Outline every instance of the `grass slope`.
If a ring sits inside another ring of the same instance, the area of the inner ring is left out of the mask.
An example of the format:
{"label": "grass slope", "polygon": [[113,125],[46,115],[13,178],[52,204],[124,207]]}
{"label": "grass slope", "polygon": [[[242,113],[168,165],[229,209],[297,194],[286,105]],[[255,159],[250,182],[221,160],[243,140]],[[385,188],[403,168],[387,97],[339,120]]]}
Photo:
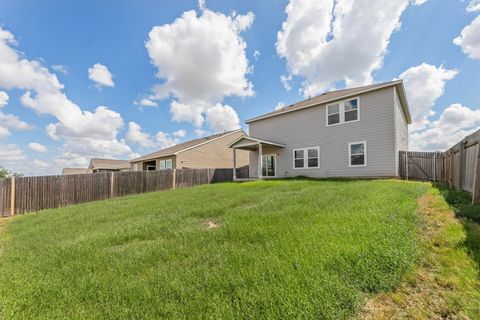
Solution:
{"label": "grass slope", "polygon": [[[368,319],[480,319],[480,225],[466,219],[459,219],[455,217],[455,212],[461,217],[465,215],[456,209],[461,202],[469,212],[478,211],[478,205],[474,206],[468,204],[462,200],[467,198],[465,194],[455,191],[444,198],[441,194],[445,195],[446,189],[431,188],[419,201],[420,205],[418,211],[423,219],[421,234],[421,254],[418,268],[407,276],[405,282],[393,292],[379,294],[369,301],[361,318]],[[454,201],[450,206],[445,199]]]}
{"label": "grass slope", "polygon": [[429,187],[425,184],[393,181],[331,181],[284,180],[280,181],[259,181],[240,184],[227,183],[120,198],[26,215],[8,220],[0,231],[0,318],[11,319],[83,318],[88,319],[220,318],[312,318],[341,319],[353,316],[370,293],[390,290],[400,283],[415,262],[418,247],[416,201]]}

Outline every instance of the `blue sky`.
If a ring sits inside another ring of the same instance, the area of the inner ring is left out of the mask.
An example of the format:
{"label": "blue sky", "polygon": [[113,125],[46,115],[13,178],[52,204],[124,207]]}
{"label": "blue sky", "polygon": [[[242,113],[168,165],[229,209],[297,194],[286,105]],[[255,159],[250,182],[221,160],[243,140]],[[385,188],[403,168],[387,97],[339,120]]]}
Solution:
{"label": "blue sky", "polygon": [[100,1],[63,1],[3,0],[0,4],[0,165],[28,175],[58,173],[66,166],[86,166],[90,157],[109,157],[126,159],[202,135],[244,126],[245,119],[332,89],[404,78],[414,119],[410,132],[410,148],[424,150],[442,150],[480,126],[480,17],[480,1],[441,0],[393,0],[387,5],[381,0],[255,1]]}

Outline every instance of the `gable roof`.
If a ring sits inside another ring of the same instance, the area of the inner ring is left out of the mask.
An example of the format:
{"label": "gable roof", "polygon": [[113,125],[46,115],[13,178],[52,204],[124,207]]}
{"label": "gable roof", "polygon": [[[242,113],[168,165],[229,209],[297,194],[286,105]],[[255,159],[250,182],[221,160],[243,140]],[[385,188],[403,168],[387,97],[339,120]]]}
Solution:
{"label": "gable roof", "polygon": [[161,157],[172,156],[203,144],[211,142],[218,139],[240,131],[244,132],[241,128],[236,130],[230,131],[222,133],[212,135],[205,137],[195,139],[160,150],[134,159],[130,160],[130,162],[135,162],[159,158]]}
{"label": "gable roof", "polygon": [[247,120],[246,123],[249,123],[260,120],[291,112],[331,102],[364,93],[395,86],[397,89],[399,99],[406,119],[408,124],[411,124],[411,117],[405,91],[402,80],[396,80],[394,81],[381,83],[358,87],[338,90],[325,93],[318,96],[301,101],[291,105]]}
{"label": "gable roof", "polygon": [[69,175],[80,174],[84,174],[88,173],[88,169],[86,168],[63,168],[62,173],[62,175]]}
{"label": "gable roof", "polygon": [[108,169],[117,170],[126,169],[130,168],[130,163],[128,160],[124,160],[106,159],[92,158],[88,167],[90,169]]}

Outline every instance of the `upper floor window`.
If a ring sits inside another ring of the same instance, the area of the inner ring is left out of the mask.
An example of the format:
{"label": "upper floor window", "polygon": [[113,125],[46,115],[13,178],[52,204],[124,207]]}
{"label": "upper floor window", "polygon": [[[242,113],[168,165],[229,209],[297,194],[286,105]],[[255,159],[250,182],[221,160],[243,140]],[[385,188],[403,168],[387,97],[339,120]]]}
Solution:
{"label": "upper floor window", "polygon": [[173,163],[172,159],[168,159],[166,160],[160,160],[159,163],[159,170],[173,169]]}
{"label": "upper floor window", "polygon": [[327,126],[350,122],[354,121],[359,120],[359,98],[353,98],[355,99],[350,99],[335,103],[327,105]]}
{"label": "upper floor window", "polygon": [[294,149],[294,168],[296,169],[313,168],[318,168],[319,166],[319,147],[310,147],[312,148]]}

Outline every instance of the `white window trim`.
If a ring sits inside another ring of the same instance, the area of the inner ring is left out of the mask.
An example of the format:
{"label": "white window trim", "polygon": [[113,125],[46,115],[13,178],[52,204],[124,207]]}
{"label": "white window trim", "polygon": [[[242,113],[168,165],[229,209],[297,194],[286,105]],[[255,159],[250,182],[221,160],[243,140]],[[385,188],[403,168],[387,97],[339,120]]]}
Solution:
{"label": "white window trim", "polygon": [[[165,162],[165,168],[166,170],[170,170],[173,169],[173,160],[171,159],[166,159]],[[167,166],[167,163],[170,163],[170,167]]]}
{"label": "white window trim", "polygon": [[[299,148],[293,149],[293,169],[296,170],[312,169],[316,169],[320,168],[320,150],[319,146],[315,146],[317,147],[311,147]],[[312,167],[308,167],[308,150],[310,149],[317,149],[318,158],[317,165],[318,166]],[[303,150],[304,152],[304,167],[296,167],[295,164],[295,151],[300,151],[298,150]]]}
{"label": "white window trim", "polygon": [[[349,167],[366,167],[367,165],[367,142],[365,141],[358,141],[356,142],[352,142],[348,143],[348,159]],[[352,157],[351,150],[351,145],[355,145],[353,144],[364,144],[364,164],[360,165],[352,165],[351,162],[351,155]]]}
{"label": "white window trim", "polygon": [[[353,97],[346,99],[332,103],[327,104],[326,107],[326,126],[329,127],[345,124],[353,123],[359,121],[360,121],[360,112],[361,106],[360,97]],[[347,101],[354,100],[356,99],[357,101],[357,119],[351,121],[345,122],[345,102]],[[339,105],[339,123],[331,124],[328,123],[328,107],[337,104]]]}
{"label": "white window trim", "polygon": [[[159,160],[159,166],[158,170],[165,170],[166,168],[166,164],[165,160]],[[162,162],[164,167],[163,169],[162,167]]]}

